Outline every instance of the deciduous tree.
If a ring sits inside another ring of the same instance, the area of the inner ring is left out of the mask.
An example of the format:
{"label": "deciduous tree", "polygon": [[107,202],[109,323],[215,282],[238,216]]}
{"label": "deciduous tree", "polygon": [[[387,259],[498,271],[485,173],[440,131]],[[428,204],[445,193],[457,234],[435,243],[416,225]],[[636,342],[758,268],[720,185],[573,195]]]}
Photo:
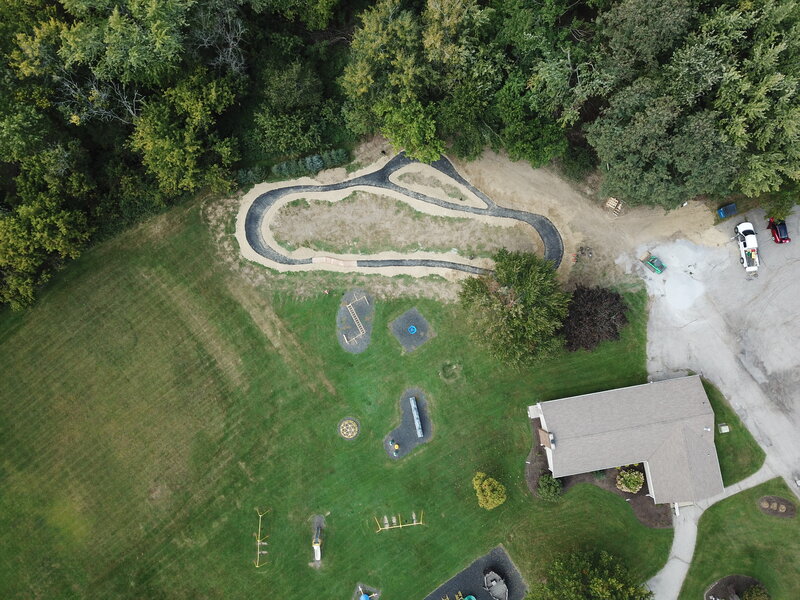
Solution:
{"label": "deciduous tree", "polygon": [[539,358],[551,355],[563,347],[563,339],[559,334],[567,310],[569,295],[562,291],[550,263],[532,254],[513,252],[502,249],[495,254],[495,271],[491,274],[464,280],[460,294],[461,301],[468,311],[474,338],[487,345],[494,356],[510,365],[517,366]]}

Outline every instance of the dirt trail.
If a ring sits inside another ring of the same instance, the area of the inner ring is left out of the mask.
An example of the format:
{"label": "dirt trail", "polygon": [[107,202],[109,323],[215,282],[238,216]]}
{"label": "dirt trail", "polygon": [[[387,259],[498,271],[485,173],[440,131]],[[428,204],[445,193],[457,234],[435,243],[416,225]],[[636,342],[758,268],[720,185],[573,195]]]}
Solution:
{"label": "dirt trail", "polygon": [[[549,168],[534,169],[524,161],[511,161],[507,156],[487,151],[478,160],[467,162],[451,158],[458,169],[470,182],[500,205],[545,215],[554,223],[561,233],[565,247],[565,259],[559,271],[562,278],[585,283],[615,283],[624,278],[624,272],[614,264],[619,254],[644,244],[676,239],[687,239],[699,244],[720,245],[728,240],[713,228],[714,216],[701,202],[692,202],[685,207],[668,212],[659,208],[645,207],[625,207],[621,216],[615,217],[603,208],[601,200],[591,197]],[[591,258],[585,253],[575,264],[571,256],[578,254],[581,247],[591,248]]]}
{"label": "dirt trail", "polygon": [[[501,206],[544,215],[554,223],[563,238],[565,253],[559,272],[560,279],[568,284],[612,284],[634,279],[615,263],[620,254],[651,247],[670,240],[686,239],[699,244],[717,246],[726,242],[728,238],[713,227],[713,215],[701,202],[691,202],[688,206],[669,212],[656,208],[625,208],[622,215],[616,218],[603,208],[601,200],[593,196],[590,190],[566,181],[553,170],[546,168],[534,169],[527,162],[512,161],[502,154],[487,151],[475,161],[466,162],[450,157],[461,174]],[[405,289],[411,294],[453,300],[456,296],[463,273],[442,273],[427,282],[392,277],[410,269],[383,268],[368,277],[369,284],[380,297],[380,287],[389,295],[402,294]],[[298,180],[309,183],[331,183],[374,170],[387,162],[392,152],[384,140],[374,137],[355,152],[362,166],[368,158],[377,161],[348,176],[343,168],[323,171],[314,179]],[[326,287],[325,283],[317,285],[312,282],[336,282],[345,272],[357,277],[355,269],[345,267],[334,267],[339,274],[319,272],[306,274],[292,284],[300,289]],[[246,276],[265,282],[281,279],[281,275],[247,262],[239,269],[247,272]],[[411,165],[393,176],[405,174],[419,175],[425,173],[427,165]],[[445,190],[429,186],[441,200],[460,203],[449,196]],[[259,185],[250,194],[258,193],[286,183]],[[298,257],[307,255],[303,251],[293,254]],[[343,258],[365,258],[358,254]],[[428,208],[429,214],[443,214]],[[413,188],[417,184],[400,181]],[[496,242],[502,245],[507,240],[501,239]]]}

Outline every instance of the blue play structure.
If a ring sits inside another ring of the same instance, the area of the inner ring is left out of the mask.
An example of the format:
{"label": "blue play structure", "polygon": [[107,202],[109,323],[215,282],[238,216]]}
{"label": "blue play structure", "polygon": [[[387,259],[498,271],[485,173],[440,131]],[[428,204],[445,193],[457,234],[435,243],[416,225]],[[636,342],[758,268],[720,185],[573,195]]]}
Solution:
{"label": "blue play structure", "polygon": [[416,326],[412,325],[410,325],[407,330],[408,330],[408,333],[413,335],[417,333],[417,329]]}

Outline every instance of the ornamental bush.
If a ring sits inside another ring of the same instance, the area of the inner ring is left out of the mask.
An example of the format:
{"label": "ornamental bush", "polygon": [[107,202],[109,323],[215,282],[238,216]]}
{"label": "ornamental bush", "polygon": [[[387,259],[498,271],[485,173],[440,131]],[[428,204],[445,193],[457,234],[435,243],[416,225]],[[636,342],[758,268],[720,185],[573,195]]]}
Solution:
{"label": "ornamental bush", "polygon": [[506,499],[506,489],[501,483],[481,472],[477,472],[473,478],[473,486],[475,490],[479,505],[487,510],[491,510],[504,503]]}
{"label": "ornamental bush", "polygon": [[555,502],[559,501],[562,493],[562,482],[548,473],[544,473],[540,478],[538,483],[537,492],[540,499],[550,502]]}
{"label": "ornamental bush", "polygon": [[743,600],[770,600],[770,595],[762,585],[758,584],[747,589],[743,595]]}
{"label": "ornamental bush", "polygon": [[634,470],[620,470],[617,476],[616,483],[616,487],[622,491],[632,493],[636,493],[643,487],[645,479],[644,475],[642,472]]}
{"label": "ornamental bush", "polygon": [[627,307],[620,294],[612,290],[604,288],[590,288],[579,286],[572,295],[563,328],[567,350],[574,351],[581,349],[592,350],[603,341],[619,339],[621,331],[628,322],[626,315]]}

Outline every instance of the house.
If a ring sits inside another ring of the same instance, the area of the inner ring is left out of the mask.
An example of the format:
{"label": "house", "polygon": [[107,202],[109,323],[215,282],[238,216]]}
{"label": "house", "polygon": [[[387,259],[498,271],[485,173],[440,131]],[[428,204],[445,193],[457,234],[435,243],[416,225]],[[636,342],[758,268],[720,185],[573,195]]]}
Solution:
{"label": "house", "polygon": [[637,463],[643,463],[650,494],[655,503],[688,504],[720,494],[724,489],[714,442],[714,413],[698,376],[691,376],[543,402],[528,407],[529,418],[541,420],[537,440],[545,449],[548,465],[555,478]]}

